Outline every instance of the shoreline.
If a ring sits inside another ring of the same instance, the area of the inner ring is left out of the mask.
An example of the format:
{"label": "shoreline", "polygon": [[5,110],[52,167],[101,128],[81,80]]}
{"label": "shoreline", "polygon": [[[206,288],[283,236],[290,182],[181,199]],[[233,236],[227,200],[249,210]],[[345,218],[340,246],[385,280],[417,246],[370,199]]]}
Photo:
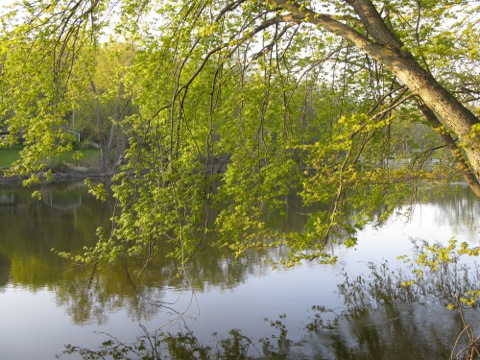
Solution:
{"label": "shoreline", "polygon": [[[56,182],[77,180],[78,181],[83,181],[87,179],[101,179],[110,180],[116,172],[112,171],[102,171],[93,169],[85,170],[70,169],[67,171],[63,171],[53,172],[51,180],[46,180],[43,174],[39,174],[40,180],[39,184],[47,184]],[[22,181],[26,179],[26,176],[5,176],[0,168],[0,185],[7,184],[17,184],[22,187]]]}

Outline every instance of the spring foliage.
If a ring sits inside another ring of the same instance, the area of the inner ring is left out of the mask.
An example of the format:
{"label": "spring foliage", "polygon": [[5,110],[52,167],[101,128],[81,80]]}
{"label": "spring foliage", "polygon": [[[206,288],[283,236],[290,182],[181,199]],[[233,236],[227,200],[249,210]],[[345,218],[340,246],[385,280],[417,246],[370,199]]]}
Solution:
{"label": "spring foliage", "polygon": [[[474,174],[477,142],[475,115],[479,85],[477,79],[478,9],[466,1],[303,1],[296,3],[279,1],[150,1],[144,0],[102,1],[35,1],[23,1],[3,10],[1,22],[0,126],[11,133],[0,141],[1,146],[15,145],[21,133],[24,143],[21,158],[8,169],[7,175],[26,175],[26,185],[52,175],[48,160],[72,147],[71,118],[75,112],[84,129],[94,129],[102,150],[102,165],[115,168],[112,189],[116,202],[111,233],[98,229],[99,242],[80,255],[62,254],[81,262],[112,261],[116,258],[154,252],[164,241],[177,244],[172,255],[186,261],[205,240],[233,249],[239,256],[249,249],[286,245],[292,250],[284,265],[289,266],[304,258],[334,261],[324,246],[333,241],[355,246],[355,232],[371,221],[382,221],[407,197],[416,195],[414,189],[421,180],[447,179]],[[452,93],[450,102],[466,114],[467,130],[445,122],[440,108],[413,82],[408,82],[387,56],[393,47],[397,52],[393,59],[410,62],[421,78],[437,80],[438,94]],[[306,230],[296,232],[268,226],[269,219],[282,217],[293,196],[299,197],[309,218]],[[465,166],[454,172],[444,145],[450,139],[449,149],[456,152],[455,162]],[[422,106],[435,110],[433,118],[425,119]],[[90,189],[101,198],[107,194],[101,186]],[[118,153],[110,151],[116,140]],[[367,16],[373,8],[376,16]]]}

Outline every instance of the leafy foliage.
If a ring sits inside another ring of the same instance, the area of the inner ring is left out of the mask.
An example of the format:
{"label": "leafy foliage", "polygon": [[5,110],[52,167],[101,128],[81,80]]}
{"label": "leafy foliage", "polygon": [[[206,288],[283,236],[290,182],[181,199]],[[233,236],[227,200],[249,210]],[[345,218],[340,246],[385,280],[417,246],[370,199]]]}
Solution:
{"label": "leafy foliage", "polygon": [[[248,1],[194,1],[190,3],[126,0],[112,4],[106,1],[78,1],[74,7],[67,1],[45,1],[17,3],[1,17],[0,125],[10,133],[0,141],[2,146],[12,146],[22,134],[25,145],[20,159],[12,164],[6,174],[24,176],[27,185],[52,176],[51,159],[72,148],[73,130],[99,146],[102,169],[116,169],[112,187],[116,203],[109,234],[99,228],[97,243],[80,254],[61,254],[80,262],[113,261],[119,257],[154,253],[164,241],[176,245],[172,255],[186,262],[214,229],[216,234],[215,244],[233,249],[239,256],[251,248],[288,246],[292,253],[282,262],[289,267],[303,259],[320,258],[329,263],[335,260],[325,248],[331,240],[355,246],[355,233],[368,222],[384,220],[424,180],[448,180],[455,176],[466,176],[472,188],[480,187],[474,171],[479,167],[475,115],[477,83],[468,81],[478,75],[476,48],[478,9],[467,1],[445,2],[396,1],[372,3],[366,0],[292,3],[276,0],[263,3]],[[296,192],[310,209],[310,221],[304,232],[278,232],[266,227],[265,216],[283,216],[290,194]],[[447,156],[442,141],[447,144],[462,172],[452,172],[449,161],[443,168],[429,161]],[[411,68],[412,80],[404,77],[403,67]],[[101,188],[91,188],[101,199],[106,195]],[[452,22],[448,28],[441,22],[445,18]]]}

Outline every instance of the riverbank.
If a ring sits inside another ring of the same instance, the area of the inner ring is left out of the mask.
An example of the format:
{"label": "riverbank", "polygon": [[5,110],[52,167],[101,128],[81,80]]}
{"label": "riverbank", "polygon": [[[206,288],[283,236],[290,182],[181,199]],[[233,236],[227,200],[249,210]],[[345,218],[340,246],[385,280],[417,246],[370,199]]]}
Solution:
{"label": "riverbank", "polygon": [[[65,166],[59,169],[52,169],[52,179],[46,180],[44,174],[39,174],[42,183],[51,183],[55,182],[64,181],[75,180],[82,181],[86,179],[102,179],[109,180],[116,173],[112,170],[108,171],[96,168],[65,167]],[[6,176],[1,168],[0,171],[0,184],[22,184],[20,183],[28,177],[22,176]]]}
{"label": "riverbank", "polygon": [[[93,179],[109,179],[116,173],[112,170],[104,170],[99,161],[100,151],[96,148],[83,148],[81,151],[83,156],[79,159],[75,160],[73,156],[74,151],[68,151],[52,160],[48,166],[44,171],[52,170],[52,177],[48,182],[42,172],[37,174],[43,183],[73,180],[81,181],[88,178]],[[14,162],[20,160],[20,153],[23,147],[20,145],[16,145],[9,148],[4,148],[0,149],[0,184],[19,184],[28,177],[26,176],[6,176],[5,172]]]}

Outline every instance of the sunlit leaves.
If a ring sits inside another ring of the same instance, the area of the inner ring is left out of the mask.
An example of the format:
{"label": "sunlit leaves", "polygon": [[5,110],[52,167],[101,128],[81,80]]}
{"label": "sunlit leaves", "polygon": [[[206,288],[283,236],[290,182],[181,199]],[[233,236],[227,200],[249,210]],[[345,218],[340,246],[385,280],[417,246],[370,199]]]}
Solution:
{"label": "sunlit leaves", "polygon": [[[472,248],[468,243],[464,242],[459,243],[455,238],[451,238],[446,245],[436,243],[432,244],[426,242],[422,245],[418,246],[415,256],[411,259],[406,256],[399,256],[398,259],[409,265],[416,279],[402,280],[402,286],[407,287],[422,286],[433,279],[439,279],[445,283],[436,287],[445,292],[448,303],[448,308],[452,310],[461,305],[471,307],[477,307],[479,302],[480,290],[477,289],[478,284],[473,284],[467,283],[466,286],[460,287],[460,279],[462,272],[466,272],[463,267],[462,260],[463,255],[478,257],[480,247],[477,246]],[[448,285],[447,282],[454,282]],[[468,277],[464,277],[466,282]]]}
{"label": "sunlit leaves", "polygon": [[[53,157],[72,147],[70,130],[74,127],[102,149],[102,166],[117,166],[112,188],[116,204],[110,233],[99,232],[99,243],[74,260],[88,262],[155,253],[162,240],[176,245],[172,255],[186,262],[211,231],[217,233],[216,244],[234,249],[239,256],[251,248],[287,245],[291,252],[283,265],[290,266],[303,259],[321,258],[324,262],[334,261],[325,248],[332,241],[355,247],[355,233],[371,221],[383,222],[406,196],[414,196],[418,182],[452,175],[427,161],[438,148],[438,136],[418,121],[421,116],[412,95],[382,64],[363,54],[346,41],[311,24],[279,18],[289,12],[268,4],[249,1],[194,1],[190,2],[129,0],[116,3],[79,1],[77,10],[66,6],[66,2],[42,2],[29,4],[21,15],[31,20],[14,26],[4,20],[4,41],[1,45],[0,108],[1,122],[12,134],[2,144],[10,146],[21,132],[26,140],[21,160],[12,165],[10,174],[35,174],[24,183],[29,184],[51,174],[48,169]],[[450,74],[460,72],[464,63],[474,68],[476,27],[468,27],[468,17],[453,22],[452,14],[462,2],[413,2],[405,0],[377,4],[384,20],[421,64],[454,90],[467,89],[469,100],[477,92],[475,80],[471,89],[465,74],[451,81]],[[269,219],[284,217],[290,195],[299,195],[303,206],[309,206],[309,223],[303,231],[280,231],[268,226]],[[299,11],[311,9],[327,13],[369,38],[347,2],[300,2]],[[99,186],[90,188],[101,199],[107,195]],[[444,17],[452,20],[451,28],[440,23]]]}

